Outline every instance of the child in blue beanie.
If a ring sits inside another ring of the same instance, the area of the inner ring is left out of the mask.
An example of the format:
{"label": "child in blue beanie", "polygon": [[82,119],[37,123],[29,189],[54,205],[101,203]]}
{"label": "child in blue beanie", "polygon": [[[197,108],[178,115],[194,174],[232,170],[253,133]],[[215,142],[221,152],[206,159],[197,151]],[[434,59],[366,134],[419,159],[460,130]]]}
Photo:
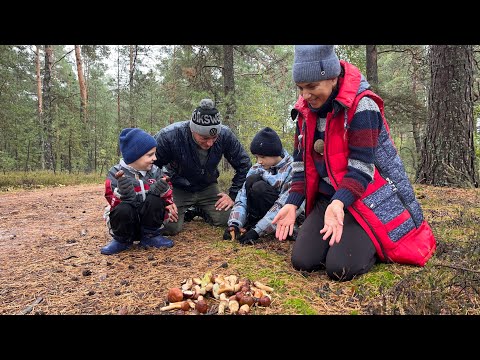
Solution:
{"label": "child in blue beanie", "polygon": [[106,208],[104,217],[113,239],[100,250],[103,255],[112,255],[130,248],[135,240],[140,240],[139,246],[144,247],[168,248],[173,246],[173,241],[161,235],[165,220],[176,217],[172,196],[172,190],[166,180],[160,168],[153,164],[156,159],[156,141],[151,135],[138,128],[126,128],[121,131],[119,138],[120,150],[123,156],[120,163],[110,168],[105,184],[105,197],[109,204]]}

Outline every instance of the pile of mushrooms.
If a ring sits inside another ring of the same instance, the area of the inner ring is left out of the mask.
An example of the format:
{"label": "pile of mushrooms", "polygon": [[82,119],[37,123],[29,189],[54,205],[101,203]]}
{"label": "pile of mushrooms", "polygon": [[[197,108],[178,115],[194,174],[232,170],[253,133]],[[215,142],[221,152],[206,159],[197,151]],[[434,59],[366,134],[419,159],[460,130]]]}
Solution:
{"label": "pile of mushrooms", "polygon": [[167,295],[168,305],[161,308],[160,311],[169,311],[176,310],[174,314],[184,314],[192,310],[192,313],[204,314],[208,313],[214,313],[212,306],[209,307],[206,299],[214,299],[215,303],[218,301],[218,307],[217,314],[221,315],[226,314],[235,314],[244,315],[249,314],[253,306],[266,307],[270,306],[271,302],[271,294],[274,289],[257,281],[252,282],[248,279],[240,279],[235,275],[223,276],[225,275],[213,275],[208,271],[203,278],[191,278],[183,280],[180,288],[170,288]]}

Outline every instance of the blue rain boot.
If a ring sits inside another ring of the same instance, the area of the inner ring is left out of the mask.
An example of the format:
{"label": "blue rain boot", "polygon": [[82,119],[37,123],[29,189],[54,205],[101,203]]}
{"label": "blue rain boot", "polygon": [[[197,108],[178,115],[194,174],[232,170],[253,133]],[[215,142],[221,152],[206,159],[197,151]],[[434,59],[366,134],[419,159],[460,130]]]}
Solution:
{"label": "blue rain boot", "polygon": [[139,246],[146,248],[147,247],[164,248],[168,248],[173,247],[174,243],[171,239],[166,238],[161,235],[162,232],[160,228],[156,229],[149,228],[145,227],[142,227],[142,237],[140,241]]}
{"label": "blue rain boot", "polygon": [[123,238],[118,236],[113,236],[113,237],[109,244],[101,248],[101,254],[108,255],[113,255],[128,249],[132,246],[132,242],[127,238]]}

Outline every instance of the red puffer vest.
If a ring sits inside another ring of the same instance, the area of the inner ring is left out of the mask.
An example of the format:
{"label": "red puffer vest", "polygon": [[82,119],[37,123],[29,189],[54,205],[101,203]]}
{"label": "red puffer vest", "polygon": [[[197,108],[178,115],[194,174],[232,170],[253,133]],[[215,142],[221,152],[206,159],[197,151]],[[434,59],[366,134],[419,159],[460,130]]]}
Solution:
{"label": "red puffer vest", "polygon": [[[336,113],[332,111],[327,115],[325,135],[325,158],[328,175],[333,187],[337,190],[340,183],[347,172],[348,156],[348,128],[360,100],[365,95],[374,100],[380,109],[384,124],[375,155],[375,169],[373,182],[368,185],[364,194],[347,209],[350,212],[370,237],[381,260],[385,262],[394,262],[424,266],[435,250],[436,242],[431,229],[425,220],[419,203],[415,198],[414,191],[404,169],[403,165],[391,139],[388,125],[385,120],[383,100],[376,94],[368,90],[358,93],[361,80],[361,72],[354,66],[342,60],[340,60],[345,75],[339,78],[339,93],[335,100],[343,105],[343,109]],[[316,114],[309,110],[307,102],[300,96],[295,105],[295,109],[299,112],[298,125],[302,132],[301,145],[304,150],[306,210],[307,216],[312,211],[317,193],[319,178],[312,156],[314,135],[316,124]]]}

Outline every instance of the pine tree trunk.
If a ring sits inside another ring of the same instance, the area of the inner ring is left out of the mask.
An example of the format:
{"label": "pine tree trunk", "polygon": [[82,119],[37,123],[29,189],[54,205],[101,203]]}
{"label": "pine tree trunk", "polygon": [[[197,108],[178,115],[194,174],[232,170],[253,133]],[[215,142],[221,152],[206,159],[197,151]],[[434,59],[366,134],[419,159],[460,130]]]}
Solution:
{"label": "pine tree trunk", "polygon": [[75,44],[75,52],[77,69],[78,79],[80,91],[80,118],[83,124],[87,124],[87,94],[84,76],[83,72],[83,68],[80,50],[80,46]]}
{"label": "pine tree trunk", "polygon": [[134,99],[133,95],[134,89],[133,90],[134,78],[135,66],[137,54],[137,45],[130,45],[130,59],[129,82],[129,104],[130,126],[132,127],[136,127],[136,122],[134,113]]}
{"label": "pine tree trunk", "polygon": [[[42,83],[40,67],[40,46],[36,45],[35,57],[36,67],[37,92],[38,104],[38,118],[40,126],[43,130],[43,116],[42,93]],[[45,171],[45,164],[44,149],[45,147],[44,134],[42,130],[40,133],[40,148],[42,149],[41,154],[41,169]]]}
{"label": "pine tree trunk", "polygon": [[83,69],[80,46],[75,44],[75,53],[77,69],[78,80],[80,92],[80,120],[83,125],[82,145],[87,155],[85,159],[85,170],[88,174],[92,169],[91,160],[91,156],[89,156],[90,142],[90,131],[91,133],[90,125],[88,120],[87,107],[87,92],[84,74]]}
{"label": "pine tree trunk", "polygon": [[[119,129],[118,133],[120,133],[120,129],[122,129],[123,128],[121,120],[120,96],[120,48],[118,45],[117,50],[117,125]],[[120,151],[119,144],[117,141],[117,156],[120,156]]]}
{"label": "pine tree trunk", "polygon": [[233,49],[233,45],[223,45],[224,57],[223,73],[224,83],[224,95],[226,106],[226,112],[224,118],[224,123],[230,127],[235,134],[236,132],[236,128],[234,118],[236,110],[235,95],[234,67]]}
{"label": "pine tree trunk", "polygon": [[[232,131],[236,134],[237,132],[237,128],[235,120],[236,107],[235,94],[234,67],[233,45],[223,45],[224,61],[223,69],[224,87],[224,95],[226,106],[226,112],[224,118],[224,123],[230,127]],[[223,158],[223,170],[227,172],[229,165],[225,158]]]}
{"label": "pine tree trunk", "polygon": [[374,91],[378,90],[378,77],[377,56],[377,52],[376,45],[366,45],[366,61],[367,75],[367,79]]}
{"label": "pine tree trunk", "polygon": [[438,186],[467,187],[478,186],[477,174],[475,168],[475,157],[473,136],[474,132],[473,105],[472,89],[473,85],[473,47],[469,45],[432,45],[430,54],[431,87],[429,93],[429,102],[428,109],[429,115],[426,132],[426,136],[422,148],[422,161],[417,176],[417,182]]}
{"label": "pine tree trunk", "polygon": [[[415,153],[413,157],[413,169],[418,170],[416,164],[421,155],[421,138],[422,124],[421,120],[416,116],[412,116],[412,133],[414,141],[415,147]],[[418,80],[419,74],[419,69],[420,65],[419,60],[414,57],[412,59],[413,72],[412,70],[412,93],[416,99],[418,97],[419,79]]]}
{"label": "pine tree trunk", "polygon": [[54,167],[53,148],[53,112],[54,112],[51,93],[52,85],[52,69],[54,61],[53,56],[53,49],[52,45],[45,45],[45,63],[43,85],[43,103],[44,107],[43,116],[43,135],[45,140],[43,149],[45,161],[45,169],[55,171]]}

